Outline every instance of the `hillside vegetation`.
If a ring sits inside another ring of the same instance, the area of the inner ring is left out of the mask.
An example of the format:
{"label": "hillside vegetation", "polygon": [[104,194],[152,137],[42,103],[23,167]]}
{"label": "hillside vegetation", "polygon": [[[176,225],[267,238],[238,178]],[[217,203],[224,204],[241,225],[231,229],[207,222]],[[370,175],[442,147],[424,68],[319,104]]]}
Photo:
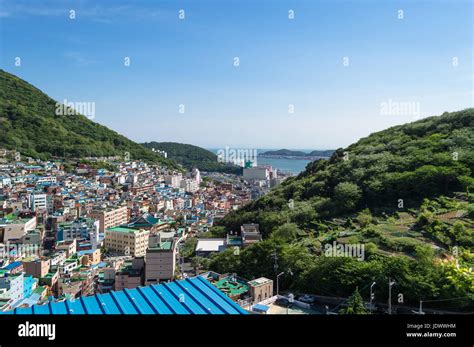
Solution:
{"label": "hillside vegetation", "polygon": [[[296,177],[287,180],[267,195],[226,217],[225,224],[235,230],[243,221],[256,220],[263,222],[263,231],[267,234],[283,220],[290,218],[303,227],[317,228],[318,222],[323,219],[341,216],[367,208],[376,213],[403,211],[413,207],[419,207],[424,198],[433,198],[474,189],[474,179],[471,175],[474,171],[474,108],[462,111],[429,118],[409,124],[394,127],[371,135],[344,149],[338,149],[329,160],[318,160],[308,164],[305,170]],[[273,223],[263,221],[268,219],[272,212],[277,220]],[[290,210],[288,206],[290,199],[294,201],[295,208]]]}
{"label": "hillside vegetation", "polygon": [[82,115],[56,115],[56,101],[25,81],[0,69],[0,147],[18,151],[23,155],[41,159],[47,159],[53,157],[77,158],[93,156],[124,156],[127,151],[132,159],[138,159],[161,164],[171,167],[177,167],[175,163],[160,156],[106,127],[94,122]]}
{"label": "hillside vegetation", "polygon": [[[241,224],[252,222],[259,224],[265,240],[243,250],[237,256],[230,250],[214,257],[211,262],[211,269],[223,272],[232,271],[251,278],[260,276],[275,277],[273,251],[278,254],[280,265],[279,270],[294,273],[281,278],[282,288],[319,294],[349,296],[358,286],[363,296],[368,297],[368,286],[373,282],[386,283],[389,277],[397,280],[397,291],[404,293],[406,303],[416,304],[418,300],[464,297],[468,299],[442,302],[447,307],[468,307],[474,298],[474,275],[471,269],[474,265],[474,177],[474,108],[421,120],[375,133],[344,149],[338,149],[329,160],[320,160],[310,163],[299,176],[289,179],[265,196],[226,216],[221,224],[229,230],[239,230]],[[364,261],[350,257],[327,256],[324,251],[326,246],[335,243],[345,245],[364,245]],[[387,285],[383,284],[379,290],[385,299]]]}
{"label": "hillside vegetation", "polygon": [[237,174],[241,174],[242,170],[240,167],[233,165],[218,162],[217,155],[208,150],[194,145],[171,142],[149,142],[141,144],[149,149],[161,150],[167,152],[168,158],[173,160],[180,164],[187,169],[197,168],[202,171],[219,172]]}

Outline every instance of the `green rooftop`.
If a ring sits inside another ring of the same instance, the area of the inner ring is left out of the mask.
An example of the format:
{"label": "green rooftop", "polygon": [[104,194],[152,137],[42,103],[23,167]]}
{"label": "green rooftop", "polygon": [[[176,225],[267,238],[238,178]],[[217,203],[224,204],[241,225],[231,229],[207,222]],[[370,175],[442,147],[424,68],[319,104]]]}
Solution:
{"label": "green rooftop", "polygon": [[233,281],[232,277],[225,277],[213,284],[217,287],[217,288],[229,296],[239,295],[244,293],[248,291],[248,286],[245,282],[237,281],[239,280]]}
{"label": "green rooftop", "polygon": [[7,215],[6,214],[5,219],[12,221],[17,219],[17,215],[13,214],[15,213],[11,213]]}
{"label": "green rooftop", "polygon": [[42,286],[38,286],[34,289],[33,293],[38,294],[42,294],[45,289],[46,288]]}
{"label": "green rooftop", "polygon": [[171,241],[167,241],[165,242],[161,242],[160,245],[160,249],[167,250],[171,250],[172,246],[172,242]]}
{"label": "green rooftop", "polygon": [[115,227],[107,229],[107,231],[119,232],[124,233],[137,233],[141,231],[139,230],[130,228],[119,226],[117,227]]}
{"label": "green rooftop", "polygon": [[161,243],[155,247],[150,247],[149,250],[168,250],[166,251],[172,250],[173,242],[171,241],[165,241]]}
{"label": "green rooftop", "polygon": [[42,278],[53,278],[54,277],[56,273],[53,273],[49,272]]}

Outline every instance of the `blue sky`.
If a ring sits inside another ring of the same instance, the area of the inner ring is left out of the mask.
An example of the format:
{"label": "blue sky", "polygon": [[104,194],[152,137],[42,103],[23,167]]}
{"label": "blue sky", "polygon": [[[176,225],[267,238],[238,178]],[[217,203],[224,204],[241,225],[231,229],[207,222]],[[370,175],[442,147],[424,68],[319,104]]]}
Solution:
{"label": "blue sky", "polygon": [[[46,1],[0,0],[0,67],[23,78],[57,100],[96,102],[95,120],[137,141],[176,141],[208,147],[306,148],[325,149],[345,146],[372,132],[419,118],[473,106],[473,2],[468,0],[432,1],[368,1],[268,0],[112,1]],[[420,113],[381,114],[381,105],[388,102],[418,105]],[[185,10],[185,20],[178,19],[180,9]],[[71,20],[68,13],[72,9],[76,11],[76,18]],[[131,66],[124,66],[124,57],[130,57]],[[21,67],[15,66],[15,57],[21,57]],[[294,19],[287,18],[289,9],[294,10]],[[241,66],[234,66],[234,57],[239,57]],[[185,113],[179,113],[179,104],[185,104]],[[344,57],[349,58],[349,66],[343,66]],[[288,112],[290,103],[294,108],[294,114]],[[399,10],[403,10],[403,19],[399,19]]]}

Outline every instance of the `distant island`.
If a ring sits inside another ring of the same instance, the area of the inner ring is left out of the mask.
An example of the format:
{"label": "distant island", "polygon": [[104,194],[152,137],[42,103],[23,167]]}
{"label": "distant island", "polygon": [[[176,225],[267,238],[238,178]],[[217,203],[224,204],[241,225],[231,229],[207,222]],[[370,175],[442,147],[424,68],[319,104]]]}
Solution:
{"label": "distant island", "polygon": [[309,152],[298,151],[285,149],[273,151],[267,151],[259,154],[259,156],[264,157],[297,157],[298,159],[309,158],[316,158],[314,157],[322,158],[326,158],[331,157],[335,150],[316,150]]}

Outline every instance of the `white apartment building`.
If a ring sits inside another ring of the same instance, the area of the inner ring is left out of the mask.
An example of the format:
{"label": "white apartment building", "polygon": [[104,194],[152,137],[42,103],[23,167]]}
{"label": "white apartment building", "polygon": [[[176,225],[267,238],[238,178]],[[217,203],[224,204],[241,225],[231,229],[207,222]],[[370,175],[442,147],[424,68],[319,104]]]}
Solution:
{"label": "white apartment building", "polygon": [[45,210],[49,212],[47,213],[52,213],[53,211],[53,207],[52,198],[50,195],[41,193],[33,193],[29,195],[29,206],[32,211]]}
{"label": "white apartment building", "polygon": [[59,270],[60,274],[65,275],[70,273],[79,266],[77,260],[73,259],[70,260],[68,259],[59,266]]}
{"label": "white apartment building", "polygon": [[192,179],[186,179],[181,181],[180,188],[182,188],[187,192],[193,193],[199,190],[199,185],[196,180]]}
{"label": "white apartment building", "polygon": [[180,174],[176,175],[166,175],[165,178],[165,184],[173,188],[179,188],[181,184],[182,179],[182,175]]}
{"label": "white apartment building", "polygon": [[42,177],[38,178],[37,183],[37,184],[46,183],[52,184],[57,182],[57,180],[55,176],[44,176],[46,177]]}
{"label": "white apartment building", "polygon": [[50,265],[53,266],[62,265],[66,260],[66,251],[56,251],[50,258]]}
{"label": "white apartment building", "polygon": [[23,298],[23,285],[24,281],[23,276],[23,272],[18,275],[12,276],[8,276],[0,277],[0,301],[6,301],[8,300],[11,304],[15,303]]}
{"label": "white apartment building", "polygon": [[11,178],[10,177],[0,176],[0,188],[7,187],[7,186],[10,187],[12,186]]}
{"label": "white apartment building", "polygon": [[62,240],[72,240],[76,238],[83,238],[92,240],[92,239],[97,237],[99,233],[99,221],[94,219],[86,218],[82,218],[69,222],[62,223],[59,225],[59,229],[62,233]]}
{"label": "white apartment building", "polygon": [[174,205],[173,200],[165,200],[164,203],[164,209],[167,210],[172,210],[174,209]]}

